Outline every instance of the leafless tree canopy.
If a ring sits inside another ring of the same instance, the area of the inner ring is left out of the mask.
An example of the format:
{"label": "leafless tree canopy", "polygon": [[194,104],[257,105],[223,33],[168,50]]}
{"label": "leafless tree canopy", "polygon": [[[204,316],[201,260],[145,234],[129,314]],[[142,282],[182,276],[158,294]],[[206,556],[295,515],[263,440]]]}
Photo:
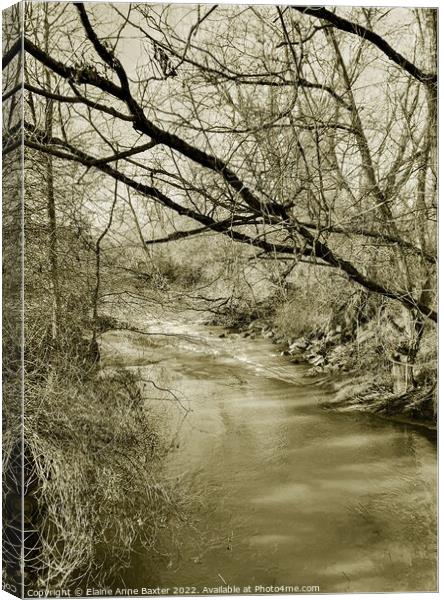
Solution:
{"label": "leafless tree canopy", "polygon": [[[265,252],[294,257],[341,270],[347,278],[376,293],[398,301],[409,310],[436,321],[433,295],[436,163],[436,14],[435,10],[391,9],[334,9],[290,7],[206,6],[90,5],[62,3],[53,5],[48,44],[36,24],[41,5],[28,5],[29,25],[25,41],[26,63],[26,146],[58,159],[75,162],[121,182],[146,201],[189,218],[190,226],[163,239],[146,239],[148,245],[213,230]],[[49,127],[44,110],[49,100],[58,118]],[[12,46],[2,62],[7,65],[19,48]],[[6,150],[15,146],[13,131],[6,139]]]}

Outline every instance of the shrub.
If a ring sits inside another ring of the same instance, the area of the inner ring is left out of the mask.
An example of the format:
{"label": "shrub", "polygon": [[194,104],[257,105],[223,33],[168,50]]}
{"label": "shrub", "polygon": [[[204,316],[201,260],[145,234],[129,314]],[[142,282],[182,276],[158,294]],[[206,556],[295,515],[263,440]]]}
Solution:
{"label": "shrub", "polygon": [[189,288],[197,285],[205,280],[205,272],[204,265],[200,263],[188,260],[184,261],[179,257],[175,256],[170,253],[160,253],[153,259],[152,268],[148,271],[141,271],[138,278],[143,282],[158,290],[165,290],[172,286],[178,286],[184,288]]}
{"label": "shrub", "polygon": [[328,320],[327,316],[309,306],[309,302],[305,299],[293,296],[291,299],[283,302],[276,307],[273,324],[279,337],[284,337],[288,339],[300,337],[310,334],[326,326]]}

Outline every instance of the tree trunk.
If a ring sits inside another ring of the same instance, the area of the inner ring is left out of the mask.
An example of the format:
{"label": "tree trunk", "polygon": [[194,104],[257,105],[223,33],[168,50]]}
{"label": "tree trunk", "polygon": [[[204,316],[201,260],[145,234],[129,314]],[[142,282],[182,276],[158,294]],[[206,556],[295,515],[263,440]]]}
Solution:
{"label": "tree trunk", "polygon": [[95,274],[96,278],[92,301],[92,335],[90,343],[90,356],[93,360],[93,362],[97,362],[100,358],[99,346],[97,341],[98,327],[98,322],[99,318],[98,311],[100,295],[101,281],[101,243],[109,231],[113,222],[114,210],[117,202],[118,192],[118,183],[116,180],[114,187],[114,196],[110,211],[109,218],[105,228],[96,240],[95,249]]}
{"label": "tree trunk", "polygon": [[422,315],[417,311],[409,311],[405,310],[406,334],[406,339],[398,345],[392,359],[392,364],[393,392],[397,394],[404,393],[409,390],[414,388],[416,384],[414,377],[414,370],[422,336],[424,331],[425,321]]}
{"label": "tree trunk", "polygon": [[[46,188],[47,210],[49,233],[49,261],[52,303],[51,330],[51,334],[52,344],[55,345],[57,341],[59,328],[60,304],[60,296],[58,272],[57,241],[57,223],[54,188],[53,158],[49,153],[46,157]],[[45,125],[46,133],[51,137],[53,132],[53,116],[54,112],[53,99],[46,99],[45,114]],[[45,51],[48,52],[49,48],[49,37],[48,4],[45,8]],[[45,82],[47,90],[51,90],[51,75],[48,68],[45,73]]]}
{"label": "tree trunk", "polygon": [[[436,167],[436,90],[430,86],[426,91],[427,97],[427,107],[426,124],[422,144],[420,148],[422,158],[418,174],[416,197],[417,220],[416,221],[418,244],[425,254],[429,250],[429,237],[427,217],[428,211],[427,196],[429,192],[427,184],[427,178],[429,169],[433,171]],[[404,309],[405,319],[406,340],[398,346],[393,357],[393,392],[402,393],[413,388],[415,384],[413,372],[425,324],[423,316],[418,311]],[[423,48],[424,68],[429,72],[436,70],[436,51],[437,13],[436,9],[421,11],[419,18],[424,21],[422,44]],[[419,298],[418,302],[432,302],[430,291],[432,284],[432,275],[428,263],[423,259],[420,264],[423,270],[422,285],[418,291]]]}

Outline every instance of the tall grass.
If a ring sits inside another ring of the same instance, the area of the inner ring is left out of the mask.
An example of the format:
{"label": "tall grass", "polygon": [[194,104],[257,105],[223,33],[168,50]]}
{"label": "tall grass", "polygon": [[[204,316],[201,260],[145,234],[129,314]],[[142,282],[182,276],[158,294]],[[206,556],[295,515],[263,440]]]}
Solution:
{"label": "tall grass", "polygon": [[[25,567],[27,587],[47,591],[71,586],[80,581],[95,585],[106,585],[127,564],[136,545],[155,553],[158,533],[177,510],[168,489],[160,483],[162,460],[168,450],[163,443],[156,419],[142,395],[135,375],[122,369],[104,373],[87,353],[87,345],[78,331],[74,331],[53,349],[48,346],[44,324],[35,319],[27,323],[27,331],[24,434],[25,444]],[[7,427],[4,439],[4,468],[7,473],[21,432]],[[5,419],[9,420],[17,406],[12,400],[5,405]],[[15,497],[12,487],[5,496]]]}

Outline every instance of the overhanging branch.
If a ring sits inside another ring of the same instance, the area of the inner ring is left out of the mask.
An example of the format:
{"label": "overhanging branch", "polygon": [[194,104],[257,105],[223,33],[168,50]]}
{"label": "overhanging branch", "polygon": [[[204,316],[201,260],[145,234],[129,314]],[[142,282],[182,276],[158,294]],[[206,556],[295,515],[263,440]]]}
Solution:
{"label": "overhanging branch", "polygon": [[[138,182],[112,167],[107,163],[97,163],[97,158],[91,156],[58,138],[48,137],[45,132],[37,131],[27,125],[28,134],[25,138],[25,144],[30,147],[62,158],[80,163],[88,167],[94,167],[142,194],[151,197],[164,206],[179,214],[190,218],[213,230],[218,231],[237,241],[250,244],[270,252],[315,257],[343,271],[351,281],[357,283],[368,290],[399,302],[408,308],[417,310],[432,321],[437,322],[437,312],[414,298],[409,292],[405,292],[385,286],[365,276],[350,262],[337,255],[325,244],[311,234],[307,227],[300,224],[295,225],[296,232],[307,241],[307,246],[301,249],[293,246],[284,246],[248,236],[231,228],[227,230],[219,223],[207,215],[202,214],[178,204],[156,188]],[[63,148],[65,152],[58,150],[57,146]]]}
{"label": "overhanging branch", "polygon": [[[50,138],[43,132],[33,131],[33,135],[38,141],[33,140],[28,134],[25,138],[25,145],[30,148],[35,149],[62,159],[79,163],[87,167],[94,167],[140,193],[151,198],[180,215],[188,217],[202,224],[206,228],[225,235],[236,241],[248,244],[276,254],[302,255],[311,256],[310,250],[306,248],[301,249],[293,245],[287,246],[252,237],[232,229],[233,220],[229,219],[221,222],[216,221],[207,215],[195,211],[179,204],[154,187],[143,184],[134,180],[106,163],[99,162],[96,158],[89,155],[58,138]],[[251,217],[246,216],[244,220],[234,220],[235,226],[251,224]],[[56,147],[65,149],[61,151]]]}
{"label": "overhanging branch", "polygon": [[22,46],[22,39],[20,36],[9,49],[9,50],[4,53],[2,59],[2,70],[4,70],[14,58],[17,55],[21,52]]}
{"label": "overhanging branch", "polygon": [[385,39],[373,31],[365,27],[341,17],[325,8],[321,7],[304,7],[292,6],[293,9],[305,14],[319,18],[329,22],[336,28],[346,32],[354,34],[371,43],[384,53],[387,57],[416,79],[427,86],[434,87],[437,85],[437,77],[436,73],[426,73],[420,69],[392,47],[388,43]]}

